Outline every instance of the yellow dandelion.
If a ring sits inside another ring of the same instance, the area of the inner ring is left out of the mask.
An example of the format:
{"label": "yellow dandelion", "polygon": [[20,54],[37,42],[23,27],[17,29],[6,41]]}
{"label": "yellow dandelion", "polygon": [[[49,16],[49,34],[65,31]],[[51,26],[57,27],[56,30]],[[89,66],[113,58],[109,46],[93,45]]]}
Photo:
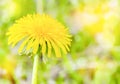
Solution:
{"label": "yellow dandelion", "polygon": [[24,51],[30,51],[34,54],[35,54],[38,52],[40,46],[42,54],[47,54],[45,55],[51,56],[52,51],[54,50],[55,54],[57,57],[61,57],[61,55],[62,51],[65,55],[69,50],[69,47],[71,43],[71,36],[68,31],[69,30],[59,22],[55,20],[49,16],[44,14],[40,15],[41,14],[34,14],[32,15],[28,15],[16,21],[10,29],[8,30],[7,35],[9,36],[8,40],[8,44],[12,44],[13,48],[18,42],[22,42],[21,43],[19,50],[18,49],[19,53],[20,53]]}

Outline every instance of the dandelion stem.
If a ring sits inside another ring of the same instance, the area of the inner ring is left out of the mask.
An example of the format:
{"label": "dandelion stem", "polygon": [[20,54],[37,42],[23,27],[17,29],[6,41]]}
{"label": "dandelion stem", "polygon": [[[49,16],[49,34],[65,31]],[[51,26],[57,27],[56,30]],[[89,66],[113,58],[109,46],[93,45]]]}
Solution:
{"label": "dandelion stem", "polygon": [[39,58],[38,54],[34,56],[34,62],[33,67],[32,80],[32,84],[37,84],[38,69],[39,59]]}

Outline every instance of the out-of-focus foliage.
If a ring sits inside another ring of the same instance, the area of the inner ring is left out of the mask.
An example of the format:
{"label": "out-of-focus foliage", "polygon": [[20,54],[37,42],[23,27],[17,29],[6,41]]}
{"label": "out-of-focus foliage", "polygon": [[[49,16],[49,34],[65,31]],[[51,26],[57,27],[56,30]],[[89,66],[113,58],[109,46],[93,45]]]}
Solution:
{"label": "out-of-focus foliage", "polygon": [[115,29],[115,35],[116,41],[115,45],[118,45],[119,47],[120,43],[120,24],[118,22],[118,25]]}
{"label": "out-of-focus foliage", "polygon": [[[78,33],[74,35],[71,48],[71,53],[73,56],[74,57],[75,57],[79,55],[78,53],[82,52],[83,51],[91,44],[92,44],[93,41],[94,43],[94,39],[89,35],[91,34],[89,34],[84,31],[85,32],[78,32]],[[74,56],[74,55],[75,55],[76,56]]]}
{"label": "out-of-focus foliage", "polygon": [[[72,35],[72,44],[70,53],[68,55],[58,59],[54,57],[52,58],[47,58],[45,55],[42,61],[40,58],[39,75],[38,73],[39,80],[39,84],[94,84],[120,84],[120,63],[119,65],[120,57],[120,4],[120,0],[0,0],[0,84],[8,84],[16,82],[18,84],[30,84],[31,82],[32,64],[33,62],[32,57],[29,53],[27,57],[23,54],[22,56],[17,54],[16,48],[11,48],[7,43],[6,31],[7,31],[10,25],[12,25],[15,20],[28,14],[33,13],[39,12],[39,9],[42,13],[46,13],[57,19],[57,20],[61,22],[66,26],[68,27]],[[7,73],[3,74],[5,70],[6,72]],[[2,76],[1,74],[2,71]]]}
{"label": "out-of-focus foliage", "polygon": [[17,19],[15,18],[18,17],[18,18],[31,13],[36,13],[36,8],[35,1],[33,0],[28,0],[30,1],[26,0],[13,0],[13,4],[14,2],[16,7],[15,8],[15,13],[13,14],[13,18]]}

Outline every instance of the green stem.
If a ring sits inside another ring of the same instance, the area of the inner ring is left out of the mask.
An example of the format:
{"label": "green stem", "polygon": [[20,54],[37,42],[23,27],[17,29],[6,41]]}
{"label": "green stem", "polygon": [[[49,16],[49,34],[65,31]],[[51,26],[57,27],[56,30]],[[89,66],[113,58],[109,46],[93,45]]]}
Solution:
{"label": "green stem", "polygon": [[32,77],[32,84],[37,84],[38,69],[39,60],[39,56],[37,55],[35,55],[34,58],[33,70]]}

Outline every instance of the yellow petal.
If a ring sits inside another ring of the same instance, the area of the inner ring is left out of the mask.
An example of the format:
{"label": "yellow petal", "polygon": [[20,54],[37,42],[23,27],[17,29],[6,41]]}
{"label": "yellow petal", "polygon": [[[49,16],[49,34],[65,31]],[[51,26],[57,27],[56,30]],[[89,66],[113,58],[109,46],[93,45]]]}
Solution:
{"label": "yellow petal", "polygon": [[50,41],[47,39],[45,39],[47,43],[48,49],[48,57],[52,56],[51,55],[52,47]]}
{"label": "yellow petal", "polygon": [[46,44],[45,40],[43,40],[42,45],[42,53],[45,54],[46,50]]}
{"label": "yellow petal", "polygon": [[34,54],[38,52],[37,51],[39,46],[39,42],[40,41],[36,40],[35,41],[33,44],[33,52]]}
{"label": "yellow petal", "polygon": [[25,40],[24,40],[20,47],[18,51],[19,53],[22,52],[23,49],[31,37],[29,37]]}
{"label": "yellow petal", "polygon": [[64,54],[67,54],[67,51],[64,45],[59,41],[57,40],[59,39],[53,39],[62,50]]}
{"label": "yellow petal", "polygon": [[53,40],[49,39],[55,52],[56,56],[57,57],[61,57],[61,53],[59,47],[55,44]]}
{"label": "yellow petal", "polygon": [[21,40],[26,36],[24,35],[20,35],[22,36],[18,36],[15,38],[13,43],[12,46],[13,47]]}
{"label": "yellow petal", "polygon": [[34,39],[32,39],[34,38],[30,39],[27,45],[26,49],[27,51],[30,50],[33,45],[33,43]]}

